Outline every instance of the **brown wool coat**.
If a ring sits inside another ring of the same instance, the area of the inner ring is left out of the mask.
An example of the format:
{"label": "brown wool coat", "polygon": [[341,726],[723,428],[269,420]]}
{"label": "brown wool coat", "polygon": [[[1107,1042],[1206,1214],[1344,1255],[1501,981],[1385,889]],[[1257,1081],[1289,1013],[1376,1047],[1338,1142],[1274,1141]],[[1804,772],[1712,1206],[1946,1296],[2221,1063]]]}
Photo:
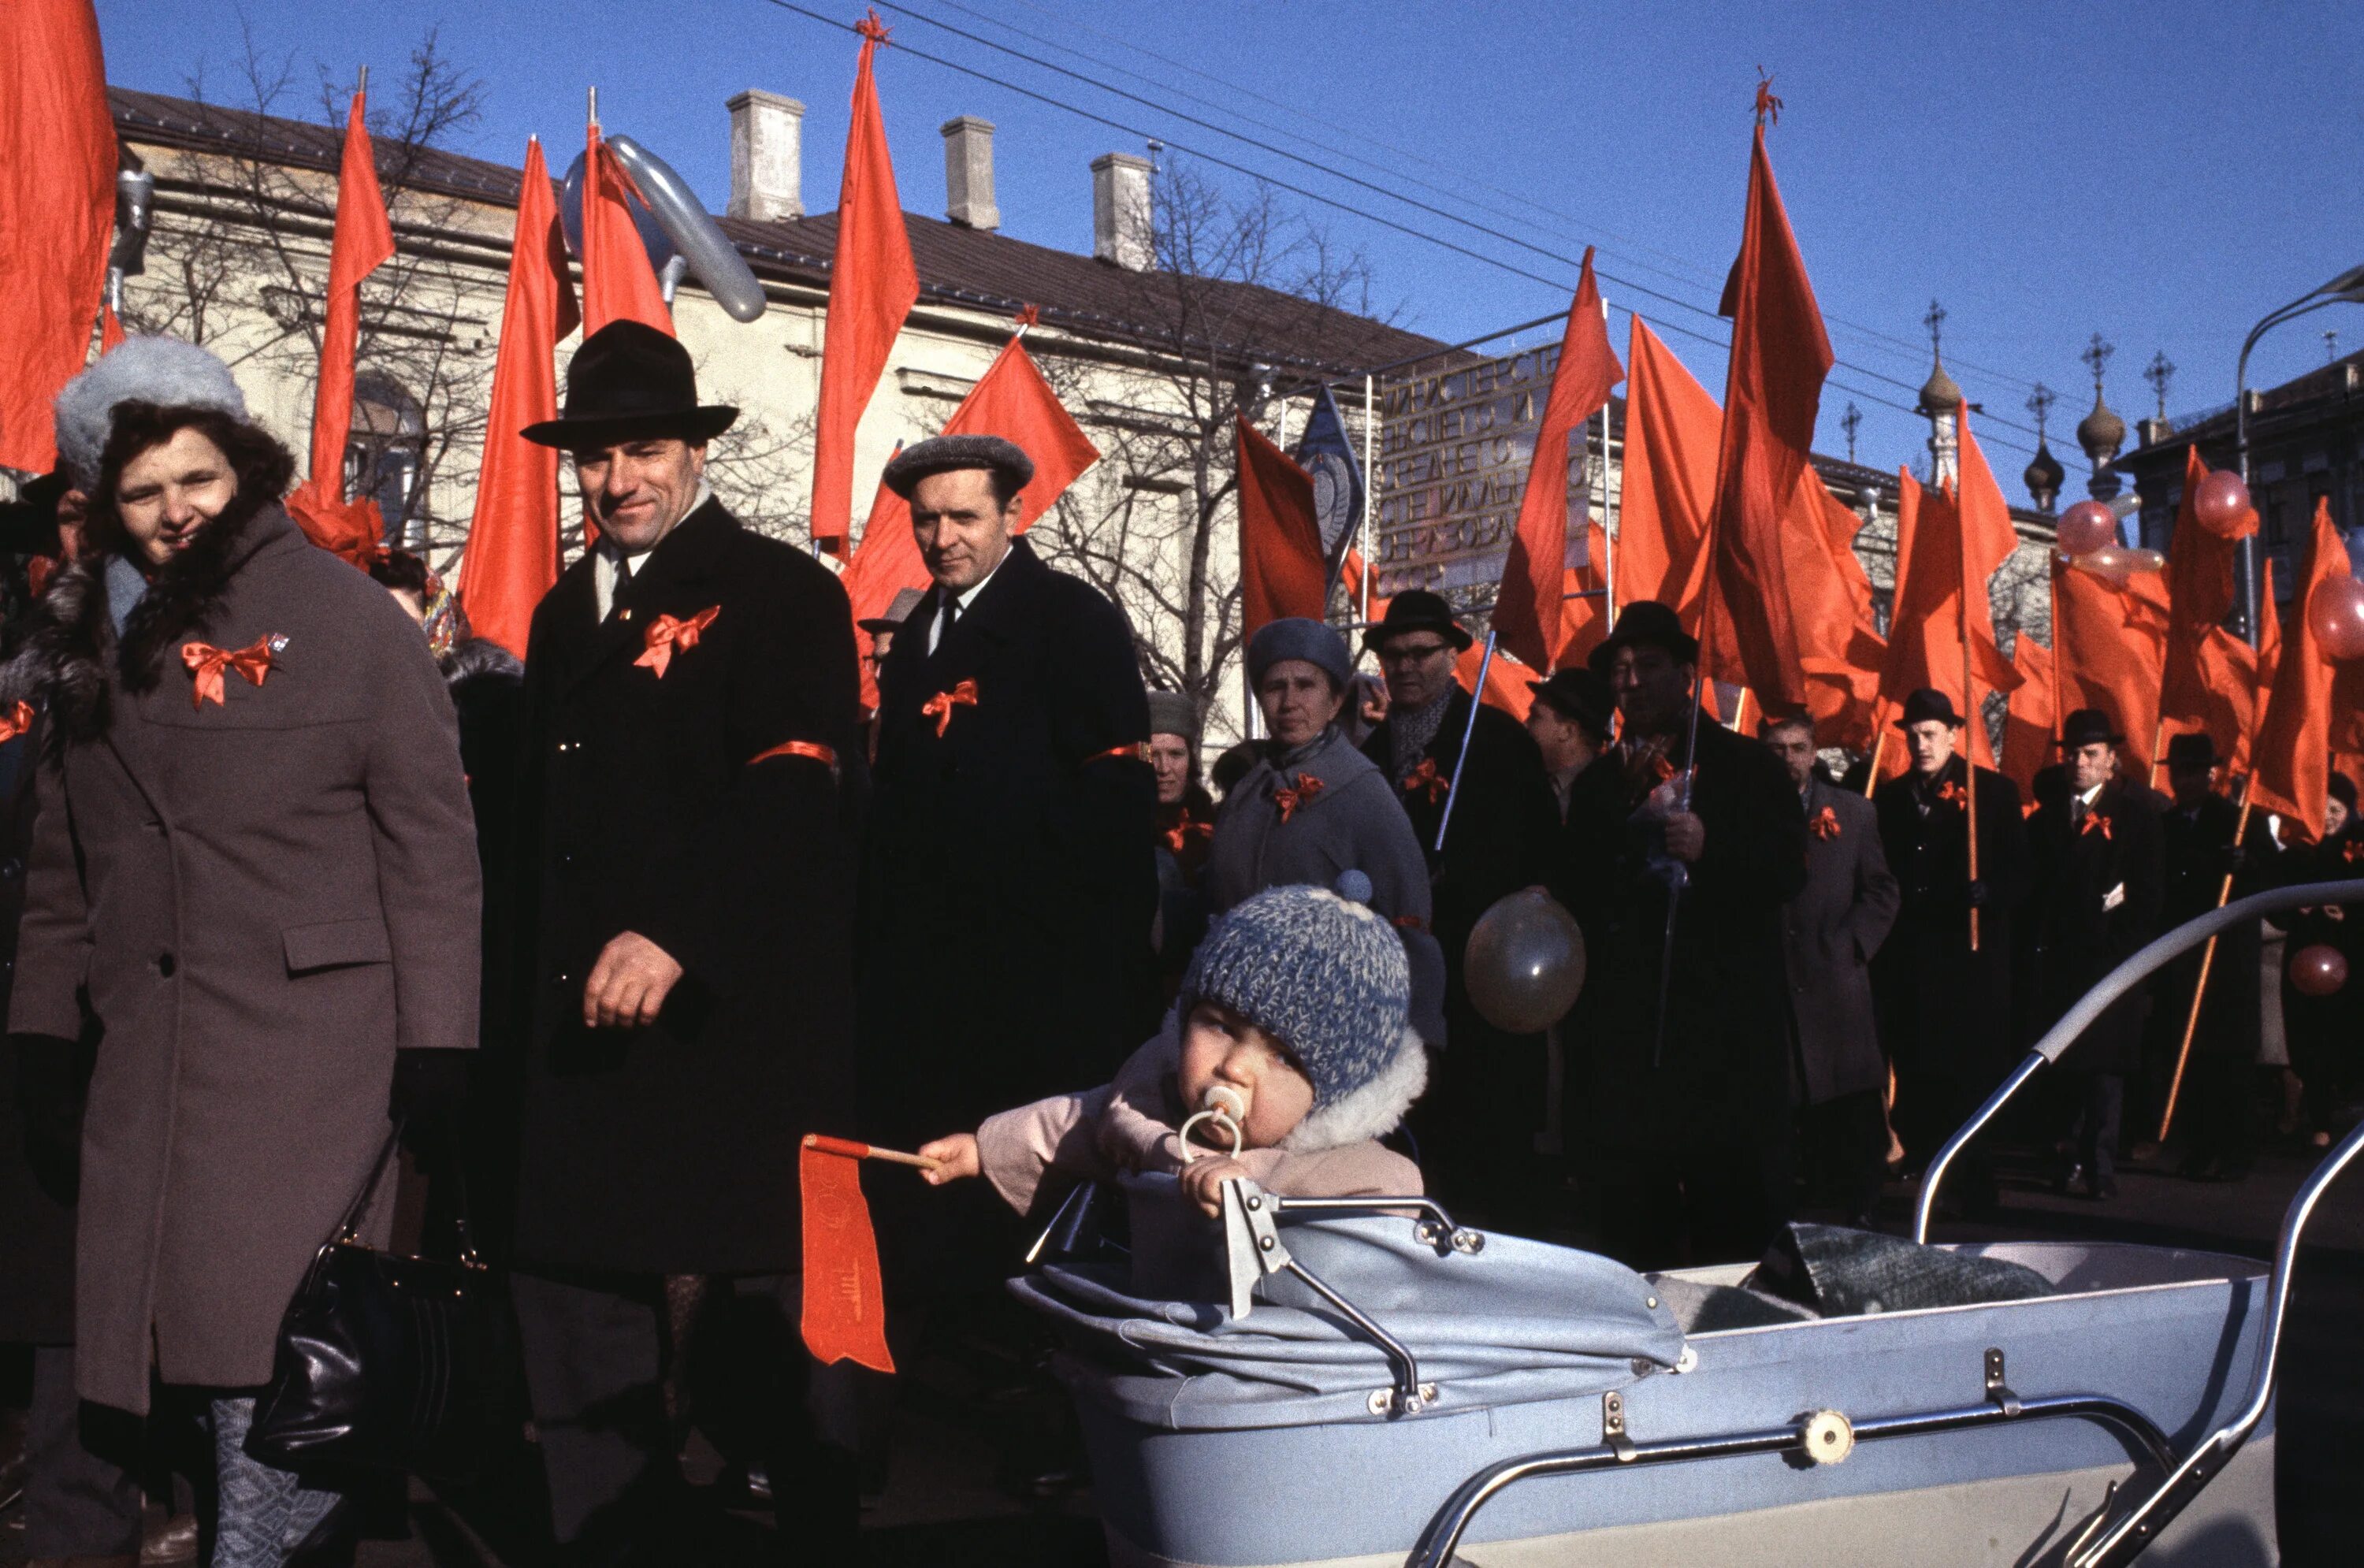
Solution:
{"label": "brown wool coat", "polygon": [[452,707],[419,632],[362,573],[307,543],[275,506],[238,525],[224,517],[206,573],[184,577],[167,596],[195,622],[187,635],[231,650],[274,633],[287,638],[261,687],[229,673],[222,704],[195,705],[174,631],[152,687],[127,690],[99,575],[79,567],[62,575],[17,675],[47,704],[61,741],[45,761],[9,1029],[72,1038],[82,988],[103,1026],[84,1130],[77,1277],[77,1383],[84,1398],[137,1412],[148,1408],[151,1367],[166,1383],[249,1387],[269,1380],[278,1321],[306,1267],[359,1187],[387,1131],[388,1092],[396,1047],[470,1048],[477,1030],[479,872]]}

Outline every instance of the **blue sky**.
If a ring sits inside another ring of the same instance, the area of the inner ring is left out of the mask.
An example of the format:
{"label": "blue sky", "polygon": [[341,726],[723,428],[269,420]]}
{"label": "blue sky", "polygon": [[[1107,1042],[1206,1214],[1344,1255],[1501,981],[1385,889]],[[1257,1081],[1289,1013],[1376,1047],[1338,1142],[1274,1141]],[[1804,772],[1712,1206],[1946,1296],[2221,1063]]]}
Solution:
{"label": "blue sky", "polygon": [[[1953,5],[1439,4],[1387,0],[881,0],[898,40],[985,72],[983,81],[889,49],[878,74],[904,204],[916,212],[942,210],[941,122],[964,112],[994,120],[1004,231],[1047,245],[1089,248],[1089,159],[1142,139],[1020,95],[1019,84],[1436,235],[1555,281],[1534,282],[1350,215],[1285,196],[1371,261],[1376,304],[1415,329],[1455,339],[1564,309],[1583,244],[1597,244],[1621,350],[1628,305],[1656,320],[1721,335],[1700,313],[1641,295],[1649,287],[1711,311],[1742,222],[1752,88],[1760,64],[1787,106],[1770,139],[1777,172],[1842,361],[1822,406],[1821,450],[1843,452],[1842,409],[1861,407],[1860,459],[1887,467],[1922,455],[1925,424],[1875,399],[1909,403],[1928,368],[1922,315],[1943,299],[1948,363],[1990,418],[1979,427],[2009,490],[2027,460],[2028,384],[2057,388],[2053,446],[2080,475],[2069,431],[2092,395],[2079,352],[2095,329],[2114,342],[2109,400],[2129,421],[2154,409],[2141,370],[2161,350],[2177,365],[2169,413],[2228,403],[2240,339],[2258,317],[2364,259],[2364,7],[2347,3]],[[852,35],[764,1],[365,0],[97,0],[111,79],[126,85],[240,101],[242,20],[268,57],[295,64],[297,112],[316,112],[318,74],[368,62],[384,83],[427,28],[487,86],[485,120],[461,150],[514,163],[531,131],[560,151],[580,143],[585,85],[599,85],[604,122],[659,151],[719,210],[728,193],[727,97],[752,85],[806,101],[806,201],[833,206],[855,47]],[[923,14],[1320,161],[1567,258],[1539,255],[928,26]],[[2252,384],[2268,384],[2325,361],[2324,328],[2339,329],[2341,352],[2364,349],[2364,306],[2334,306],[2271,336],[2253,360]],[[1693,338],[1661,334],[1720,396],[1723,353]],[[850,21],[846,0],[799,0]]]}

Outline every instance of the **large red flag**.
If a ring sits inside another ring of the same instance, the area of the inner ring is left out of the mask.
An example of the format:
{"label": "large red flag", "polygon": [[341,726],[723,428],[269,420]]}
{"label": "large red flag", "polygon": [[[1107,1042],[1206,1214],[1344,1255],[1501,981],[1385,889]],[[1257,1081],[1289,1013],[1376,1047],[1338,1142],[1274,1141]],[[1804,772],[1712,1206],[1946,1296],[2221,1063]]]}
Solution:
{"label": "large red flag", "polygon": [[2222,626],[2235,604],[2236,540],[2258,527],[2254,511],[2233,535],[2218,535],[2198,524],[2195,508],[2197,493],[2209,473],[2194,448],[2188,448],[2182,491],[2169,550],[2167,575],[2169,633],[2160,709],[2164,735],[2205,731],[2215,740],[2219,755],[2231,759],[2243,751],[2252,725],[2258,679],[2254,650]]}
{"label": "large red flag", "polygon": [[1272,620],[1293,617],[1319,619],[1325,614],[1327,581],[1310,477],[1241,414],[1235,416],[1243,635],[1250,637]]}
{"label": "large red flag", "polygon": [[87,359],[92,322],[100,304],[112,226],[117,150],[108,106],[98,27],[90,0],[15,0],[0,9],[0,465],[40,474],[55,465],[51,402]]}
{"label": "large red flag", "polygon": [[1676,607],[1687,630],[1698,633],[1697,584],[1701,547],[1714,495],[1718,446],[1722,438],[1723,414],[1713,399],[1637,316],[1633,320],[1614,587],[1618,606],[1649,599]]}
{"label": "large red flag", "polygon": [[[1025,450],[1035,464],[1035,475],[1016,497],[1023,507],[1017,528],[1021,532],[1047,512],[1065,488],[1098,461],[1099,454],[1060,402],[1023,349],[1020,336],[1013,336],[939,433],[998,435]],[[880,496],[843,578],[855,620],[879,617],[902,588],[928,589],[931,582],[912,534],[908,504],[887,491]],[[870,647],[868,634],[856,630],[864,655]],[[875,706],[875,688],[865,687]]]}
{"label": "large red flag", "polygon": [[351,101],[341,160],[307,482],[287,499],[286,506],[314,543],[364,566],[381,547],[384,522],[372,497],[348,502],[345,490],[345,451],[350,434],[359,334],[359,295],[363,280],[396,252],[365,119],[365,95],[357,89]]}
{"label": "large red flag", "polygon": [[1592,263],[1593,250],[1588,246],[1526,480],[1520,512],[1491,620],[1500,643],[1533,669],[1552,671],[1565,639],[1563,606],[1571,439],[1608,402],[1611,388],[1624,374],[1610,345]]}
{"label": "large red flag", "polygon": [[2022,683],[2010,695],[2003,741],[2002,770],[2018,785],[2023,801],[2032,806],[2035,801],[2035,775],[2052,760],[2059,718],[2056,706],[2057,694],[2053,651],[2022,629],[2016,639],[2013,660]]}
{"label": "large red flag", "polygon": [[[1986,690],[2015,690],[2021,677],[1995,645],[1986,587],[1996,559],[1979,505],[1973,501],[1968,520],[1957,494],[1924,491],[1907,472],[1900,474],[1899,577],[1879,694],[1887,711],[1893,712],[1914,689],[1932,688],[1946,694],[1968,721],[1972,757],[1984,766],[1992,763],[1990,742],[1975,704]],[[1969,684],[1964,685],[1967,643]],[[1975,449],[1966,441],[1965,457]]]}
{"label": "large red flag", "polygon": [[1719,311],[1734,320],[1714,509],[1710,525],[1709,605],[1703,615],[1709,665],[1719,677],[1746,685],[1768,709],[1786,711],[1804,706],[1805,683],[1782,536],[1790,498],[1811,450],[1822,384],[1834,358],[1805,269],[1773,178],[1761,122],[1755,132],[1744,239]]}
{"label": "large red flag", "polygon": [[2122,585],[2068,564],[2056,554],[2052,572],[2053,649],[2061,714],[2085,706],[2103,711],[2124,736],[2131,773],[2147,780],[2151,774],[2167,637],[2167,603],[2164,584],[2156,573],[2138,573]]}
{"label": "large red flag", "polygon": [[556,343],[574,328],[577,316],[552,190],[539,140],[529,139],[474,514],[456,590],[474,632],[523,658],[533,608],[556,580],[559,564],[558,454],[555,450],[525,440],[519,433],[525,426],[557,417]]}
{"label": "large red flag", "polygon": [[582,203],[583,326],[586,338],[617,318],[635,320],[670,336],[675,335],[673,320],[630,210],[638,187],[606,145],[597,121],[588,124]]}
{"label": "large red flag", "polygon": [[2263,722],[2258,732],[2252,800],[2254,807],[2279,813],[2303,826],[2310,838],[2320,839],[2324,833],[2327,780],[2332,762],[2333,708],[2337,671],[2316,639],[2306,608],[2333,579],[2351,573],[2347,548],[2330,516],[2327,498],[2317,499],[2308,561],[2293,606],[2295,625],[2288,629]]}
{"label": "large red flag", "polygon": [[1810,463],[1801,470],[1790,524],[1784,532],[1809,715],[1814,721],[1818,743],[1868,750],[1874,735],[1880,673],[1887,648],[1875,628],[1870,581],[1852,546],[1864,518],[1835,499]]}
{"label": "large red flag", "polygon": [[820,387],[811,525],[815,544],[832,552],[842,552],[850,526],[854,437],[904,319],[919,296],[919,283],[898,194],[873,75],[873,53],[887,34],[874,15],[859,25],[862,33],[839,202]]}

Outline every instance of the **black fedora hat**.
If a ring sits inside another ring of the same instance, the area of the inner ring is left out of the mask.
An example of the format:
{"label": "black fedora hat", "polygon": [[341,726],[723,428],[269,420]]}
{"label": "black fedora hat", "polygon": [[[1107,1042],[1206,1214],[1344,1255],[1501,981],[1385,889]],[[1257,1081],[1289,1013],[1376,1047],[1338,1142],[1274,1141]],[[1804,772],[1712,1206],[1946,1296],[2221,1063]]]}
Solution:
{"label": "black fedora hat", "polygon": [[1587,656],[1589,669],[1606,674],[1620,649],[1640,643],[1663,648],[1679,662],[1696,663],[1700,646],[1698,640],[1683,630],[1676,610],[1657,601],[1643,600],[1629,604],[1620,614],[1611,633]]}
{"label": "black fedora hat", "polygon": [[2058,746],[2065,751],[2075,751],[2092,744],[2118,745],[2126,738],[2117,731],[2107,714],[2096,708],[2080,708],[2068,714],[2063,723]]}
{"label": "black fedora hat", "polygon": [[585,340],[568,367],[565,405],[559,418],[530,425],[521,433],[527,440],[564,450],[592,450],[629,440],[672,438],[700,444],[729,428],[740,412],[735,406],[699,405],[690,355],[674,338],[639,322],[623,318],[608,324]]}
{"label": "black fedora hat", "polygon": [[2212,736],[2204,731],[2175,735],[2168,742],[2165,760],[2169,769],[2212,769],[2219,761]]}
{"label": "black fedora hat", "polygon": [[1469,648],[1474,640],[1471,633],[1458,623],[1444,598],[1426,589],[1411,589],[1393,596],[1381,621],[1366,629],[1364,643],[1366,650],[1381,651],[1396,637],[1415,631],[1432,631],[1449,640],[1456,651]]}
{"label": "black fedora hat", "polygon": [[1609,737],[1616,701],[1605,676],[1589,668],[1568,666],[1555,673],[1545,680],[1528,683],[1537,701],[1604,740]]}
{"label": "black fedora hat", "polygon": [[1962,728],[1966,722],[1956,711],[1948,695],[1933,688],[1923,688],[1911,693],[1905,700],[1901,715],[1895,722],[1895,728],[1907,730],[1920,722],[1941,721],[1952,728]]}

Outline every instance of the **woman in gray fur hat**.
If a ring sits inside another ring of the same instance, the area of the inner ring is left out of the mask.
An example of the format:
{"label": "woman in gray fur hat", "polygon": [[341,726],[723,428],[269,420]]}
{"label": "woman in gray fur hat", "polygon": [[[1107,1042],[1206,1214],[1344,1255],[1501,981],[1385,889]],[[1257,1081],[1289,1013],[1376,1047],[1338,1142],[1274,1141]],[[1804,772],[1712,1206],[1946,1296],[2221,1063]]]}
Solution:
{"label": "woman in gray fur hat", "polygon": [[[244,1445],[286,1304],[386,1145],[389,1109],[441,1094],[477,1031],[479,872],[451,702],[419,632],[365,574],[307,542],[279,505],[294,469],[285,447],[248,420],[238,387],[217,358],[171,339],[132,339],[78,376],[58,398],[59,443],[76,489],[89,495],[85,556],[58,574],[0,695],[45,708],[35,834],[8,1027],[22,1051],[70,1052],[86,1001],[102,1027],[83,1135],[76,1290],[76,1381],[83,1398],[145,1416],[154,1383],[201,1410],[213,1437],[221,1498],[213,1568],[273,1568],[329,1527],[340,1494],[253,1458]],[[361,1233],[382,1246],[391,1216],[382,1202]]]}

